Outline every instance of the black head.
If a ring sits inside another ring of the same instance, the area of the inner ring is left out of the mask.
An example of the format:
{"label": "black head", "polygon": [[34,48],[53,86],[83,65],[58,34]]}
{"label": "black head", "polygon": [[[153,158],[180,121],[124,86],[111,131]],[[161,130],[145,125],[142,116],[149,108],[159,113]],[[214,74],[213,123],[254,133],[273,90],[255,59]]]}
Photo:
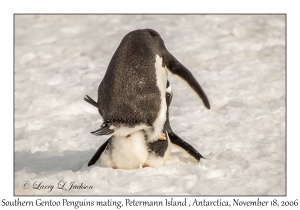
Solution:
{"label": "black head", "polygon": [[166,48],[165,47],[164,42],[159,33],[152,29],[137,29],[139,30],[132,31],[125,36],[122,41],[121,44],[129,48],[133,48],[139,52],[137,53],[142,53],[147,50],[148,51],[149,50],[154,54],[162,56],[163,53]]}

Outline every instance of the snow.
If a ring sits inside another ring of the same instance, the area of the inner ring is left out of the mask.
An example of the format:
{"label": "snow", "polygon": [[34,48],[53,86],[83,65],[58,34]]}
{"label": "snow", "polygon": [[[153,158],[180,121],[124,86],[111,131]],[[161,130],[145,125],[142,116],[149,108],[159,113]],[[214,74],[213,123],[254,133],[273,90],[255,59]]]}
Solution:
{"label": "snow", "polygon": [[[15,15],[15,195],[172,195],[285,195],[286,180],[285,103],[286,99],[285,88],[285,15]],[[165,166],[127,170],[106,168],[98,164],[88,168],[87,163],[98,148],[108,137],[93,136],[89,132],[98,128],[102,121],[96,109],[83,100],[85,94],[97,99],[97,88],[103,77],[109,62],[124,35],[131,31],[140,28],[151,28],[160,33],[168,50],[191,71],[202,87],[210,100],[211,109],[207,110],[197,96],[181,81],[169,73],[168,77],[172,86],[173,98],[170,108],[170,121],[174,132],[196,148],[206,158],[198,163],[181,150],[174,148]],[[66,191],[55,188],[51,190],[23,189],[22,184],[26,181],[33,182],[41,182],[45,185],[56,185],[61,181],[83,183],[94,188],[91,189]]]}

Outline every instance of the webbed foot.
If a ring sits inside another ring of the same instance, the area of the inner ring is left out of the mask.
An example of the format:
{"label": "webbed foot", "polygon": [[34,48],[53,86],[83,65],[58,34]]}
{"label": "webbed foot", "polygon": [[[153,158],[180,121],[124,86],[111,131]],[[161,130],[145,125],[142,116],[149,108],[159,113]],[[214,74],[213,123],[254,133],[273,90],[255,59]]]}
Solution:
{"label": "webbed foot", "polygon": [[166,136],[165,133],[161,133],[160,138],[159,136],[159,140],[166,140]]}

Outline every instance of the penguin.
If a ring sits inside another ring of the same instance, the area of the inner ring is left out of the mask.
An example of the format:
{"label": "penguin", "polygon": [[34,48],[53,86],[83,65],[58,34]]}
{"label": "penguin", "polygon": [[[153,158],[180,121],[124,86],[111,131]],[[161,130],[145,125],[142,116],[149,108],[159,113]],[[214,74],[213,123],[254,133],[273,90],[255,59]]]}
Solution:
{"label": "penguin", "polygon": [[[171,87],[168,80],[167,82],[166,97],[167,106],[166,119],[163,131],[166,137],[166,140],[159,139],[156,141],[147,143],[147,139],[145,134],[141,135],[133,134],[135,135],[130,135],[132,139],[131,138],[129,142],[126,138],[111,136],[107,141],[103,143],[95,154],[89,162],[88,167],[94,164],[100,159],[100,163],[106,167],[129,169],[137,168],[141,166],[144,167],[155,167],[160,166],[165,164],[170,155],[171,151],[171,145],[175,145],[183,150],[198,161],[200,161],[200,158],[204,158],[199,152],[190,145],[175,134],[171,128],[169,120],[169,107],[171,103],[173,95],[171,91]],[[97,103],[93,99],[88,96],[85,96],[84,100],[97,108]],[[146,154],[148,151],[148,155]]]}
{"label": "penguin", "polygon": [[183,65],[167,50],[161,37],[154,29],[140,29],[128,33],[122,40],[111,59],[104,77],[99,86],[98,91],[98,101],[96,103],[99,113],[103,119],[103,123],[97,131],[90,132],[95,135],[101,135],[126,136],[139,131],[143,131],[147,136],[148,142],[153,142],[158,140],[161,135],[166,119],[167,104],[165,99],[167,79],[167,72],[170,72],[184,81],[202,100],[206,108],[210,109],[209,100],[200,85],[190,71]]}

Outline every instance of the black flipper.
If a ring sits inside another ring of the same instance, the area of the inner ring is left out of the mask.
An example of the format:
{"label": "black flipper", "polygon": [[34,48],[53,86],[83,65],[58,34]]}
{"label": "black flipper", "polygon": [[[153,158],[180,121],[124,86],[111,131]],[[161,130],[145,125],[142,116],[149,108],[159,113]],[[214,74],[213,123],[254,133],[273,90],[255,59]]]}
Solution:
{"label": "black flipper", "polygon": [[97,102],[96,102],[91,98],[90,98],[87,94],[85,98],[84,96],[84,100],[90,104],[98,108],[98,106]]}
{"label": "black flipper", "polygon": [[91,159],[88,164],[88,166],[94,165],[99,159],[101,155],[104,151],[106,148],[112,137],[110,137],[107,141],[102,144],[94,155]]}
{"label": "black flipper", "polygon": [[[149,151],[153,152],[158,156],[163,157],[168,147],[168,140],[159,140],[158,138],[158,140],[154,142],[148,143]],[[165,130],[164,133],[166,136],[167,139],[167,133]]]}
{"label": "black flipper", "polygon": [[163,55],[163,63],[171,73],[176,75],[178,76],[186,82],[196,93],[202,100],[206,108],[210,109],[210,106],[209,101],[205,93],[198,82],[197,81],[189,70],[174,57],[171,53],[166,50],[165,51]]}
{"label": "black flipper", "polygon": [[202,158],[206,159],[198,152],[198,151],[189,144],[176,135],[171,128],[169,120],[169,106],[171,102],[172,98],[172,93],[166,93],[166,100],[168,108],[167,107],[166,121],[164,125],[164,130],[168,132],[169,138],[172,144],[177,145],[188,153],[198,161]]}
{"label": "black flipper", "polygon": [[198,161],[200,161],[201,158],[203,158],[205,159],[198,151],[189,144],[183,140],[174,133],[168,133],[169,134],[170,142],[171,140],[172,144],[174,144],[178,146],[187,152]]}

